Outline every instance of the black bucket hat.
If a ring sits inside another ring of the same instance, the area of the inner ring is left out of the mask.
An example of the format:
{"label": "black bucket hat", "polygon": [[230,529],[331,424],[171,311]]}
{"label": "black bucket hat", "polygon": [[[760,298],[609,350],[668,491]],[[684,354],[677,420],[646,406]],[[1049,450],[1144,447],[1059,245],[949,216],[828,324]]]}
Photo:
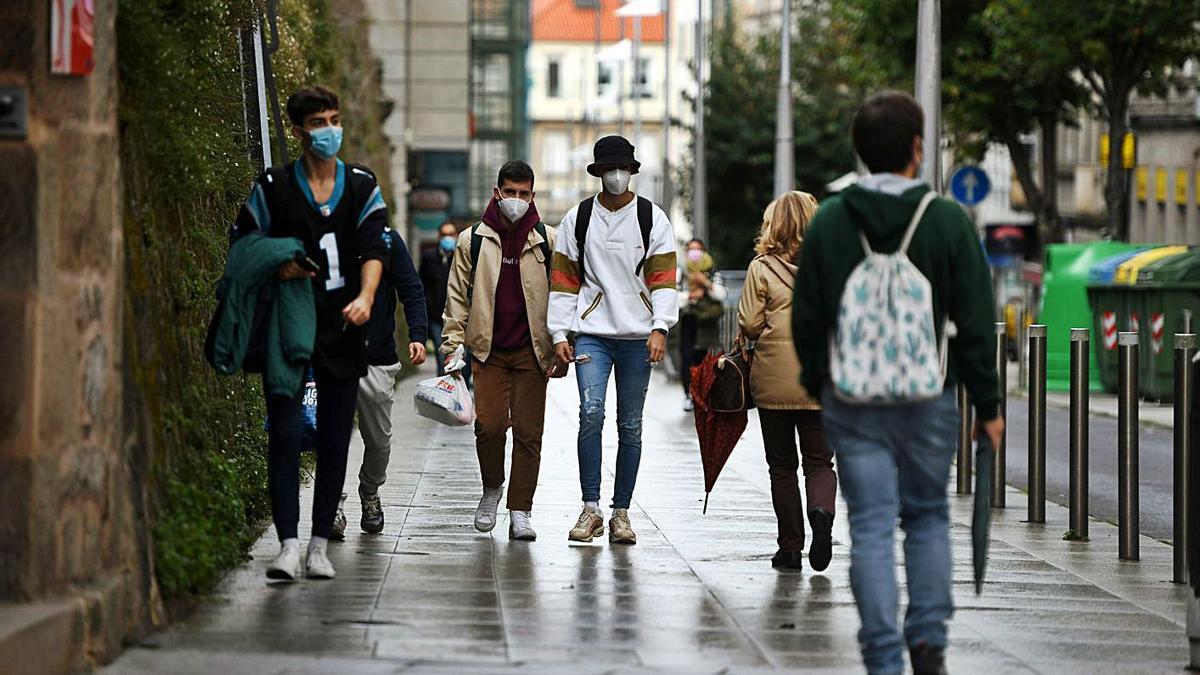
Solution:
{"label": "black bucket hat", "polygon": [[611,135],[599,139],[594,145],[594,162],[587,167],[587,172],[596,177],[602,177],[599,167],[610,166],[628,166],[632,167],[631,173],[635,174],[639,172],[640,164],[634,157],[634,146],[626,139],[618,135]]}

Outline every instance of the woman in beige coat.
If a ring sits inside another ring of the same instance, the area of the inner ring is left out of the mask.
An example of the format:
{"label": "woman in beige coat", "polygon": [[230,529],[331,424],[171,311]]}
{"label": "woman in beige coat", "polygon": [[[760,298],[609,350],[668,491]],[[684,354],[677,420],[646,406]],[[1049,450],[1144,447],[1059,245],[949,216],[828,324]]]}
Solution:
{"label": "woman in beige coat", "polygon": [[[773,201],[764,212],[760,235],[756,247],[757,256],[749,265],[741,297],[738,320],[743,338],[755,342],[750,385],[758,408],[771,483],[773,505],[778,521],[778,551],[772,559],[773,568],[801,569],[805,532],[803,503],[799,490],[797,471],[802,465],[809,510],[808,519],[814,533],[808,560],[815,571],[825,570],[831,560],[831,532],[835,508],[836,484],[832,451],[826,442],[822,426],[820,404],[799,385],[800,365],[792,343],[791,314],[796,266],[806,229],[818,206],[814,196],[794,190]],[[796,434],[800,441],[800,452],[797,456]]]}

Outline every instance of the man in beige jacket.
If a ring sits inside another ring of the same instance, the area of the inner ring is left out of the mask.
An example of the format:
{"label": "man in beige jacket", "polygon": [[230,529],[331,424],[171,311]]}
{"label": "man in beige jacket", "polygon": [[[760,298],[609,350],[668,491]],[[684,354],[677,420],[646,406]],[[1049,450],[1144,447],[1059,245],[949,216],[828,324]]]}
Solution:
{"label": "man in beige jacket", "polygon": [[496,511],[503,492],[506,437],[510,425],[513,430],[513,450],[507,506],[510,512],[509,535],[511,539],[533,541],[537,536],[529,521],[539,472],[547,382],[555,373],[555,357],[546,321],[549,292],[550,255],[555,243],[555,231],[541,223],[534,201],[534,173],[527,163],[513,159],[500,168],[494,194],[479,223],[460,234],[449,279],[441,351],[449,365],[461,345],[471,354],[476,396],[476,444],[484,491],[475,514],[474,525],[481,532],[491,531],[496,523]]}

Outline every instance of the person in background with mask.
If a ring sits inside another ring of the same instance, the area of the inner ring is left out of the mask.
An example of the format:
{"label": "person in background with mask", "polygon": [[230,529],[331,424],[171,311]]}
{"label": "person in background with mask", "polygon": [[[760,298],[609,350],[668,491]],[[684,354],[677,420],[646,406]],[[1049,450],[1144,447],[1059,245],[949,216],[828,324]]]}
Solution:
{"label": "person in background with mask", "polygon": [[530,519],[538,479],[548,378],[556,373],[556,363],[546,321],[549,292],[549,258],[555,242],[555,230],[542,224],[534,203],[534,173],[526,162],[512,159],[501,167],[494,192],[479,222],[458,236],[448,283],[441,352],[449,367],[460,347],[468,349],[475,379],[476,411],[475,437],[483,491],[473,522],[478,531],[489,532],[496,526],[498,505],[503,495],[506,437],[510,426],[513,431],[513,452],[507,501],[510,540],[534,541],[537,536]]}
{"label": "person in background with mask", "polygon": [[[429,337],[436,350],[441,346],[443,329],[442,318],[445,308],[447,296],[447,288],[458,232],[457,226],[450,222],[445,222],[440,226],[437,247],[425,251],[422,256],[419,275],[424,292],[427,316],[429,321]],[[438,376],[444,375],[444,362],[435,358]]]}
{"label": "person in background with mask", "polygon": [[684,393],[683,410],[689,413],[694,409],[690,393],[691,367],[699,365],[708,349],[719,347],[718,329],[720,319],[724,312],[723,303],[727,296],[727,290],[713,258],[702,240],[694,238],[687,243],[684,264],[679,270],[680,316],[680,352],[679,371]]}
{"label": "person in background with mask", "polygon": [[[374,174],[364,166],[344,163],[337,157],[343,137],[338,97],[327,88],[316,86],[302,89],[289,96],[286,107],[293,135],[303,146],[303,155],[292,163],[263,171],[233,225],[234,238],[257,231],[272,237],[294,237],[304,245],[306,260],[288,262],[277,271],[279,279],[312,278],[317,332],[311,361],[317,383],[316,473],[311,535],[307,556],[307,578],[332,579],[336,573],[326,552],[344,484],[348,451],[361,378],[369,373],[365,325],[370,319],[388,251],[384,236],[388,218],[382,192]],[[267,391],[268,441],[268,474],[273,520],[282,545],[280,553],[268,567],[267,578],[290,581],[300,576],[301,554],[298,536],[300,457],[303,417],[302,385],[291,395]]]}
{"label": "person in background with mask", "polygon": [[[570,210],[563,219],[554,256],[548,324],[559,360],[570,362],[578,355],[576,374],[581,403],[578,448],[583,509],[568,539],[587,542],[604,533],[604,519],[599,505],[601,482],[601,447],[608,381],[613,370],[616,375],[618,450],[609,534],[610,543],[633,544],[637,542],[628,514],[640,462],[643,409],[652,367],[665,356],[667,332],[677,322],[679,309],[676,285],[676,242],[671,224],[662,209],[629,190],[630,177],[640,169],[631,144],[621,136],[607,136],[597,141],[588,173],[602,180],[603,191]],[[573,347],[567,337],[577,335]]]}

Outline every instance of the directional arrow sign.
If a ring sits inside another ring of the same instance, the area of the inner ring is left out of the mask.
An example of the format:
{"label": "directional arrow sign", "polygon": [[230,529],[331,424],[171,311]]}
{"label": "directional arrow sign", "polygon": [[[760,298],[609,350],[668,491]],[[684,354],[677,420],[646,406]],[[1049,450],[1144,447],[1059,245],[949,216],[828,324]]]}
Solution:
{"label": "directional arrow sign", "polygon": [[975,206],[984,200],[989,193],[991,188],[990,181],[986,173],[977,166],[969,165],[957,169],[950,178],[950,191],[954,198],[965,206]]}

